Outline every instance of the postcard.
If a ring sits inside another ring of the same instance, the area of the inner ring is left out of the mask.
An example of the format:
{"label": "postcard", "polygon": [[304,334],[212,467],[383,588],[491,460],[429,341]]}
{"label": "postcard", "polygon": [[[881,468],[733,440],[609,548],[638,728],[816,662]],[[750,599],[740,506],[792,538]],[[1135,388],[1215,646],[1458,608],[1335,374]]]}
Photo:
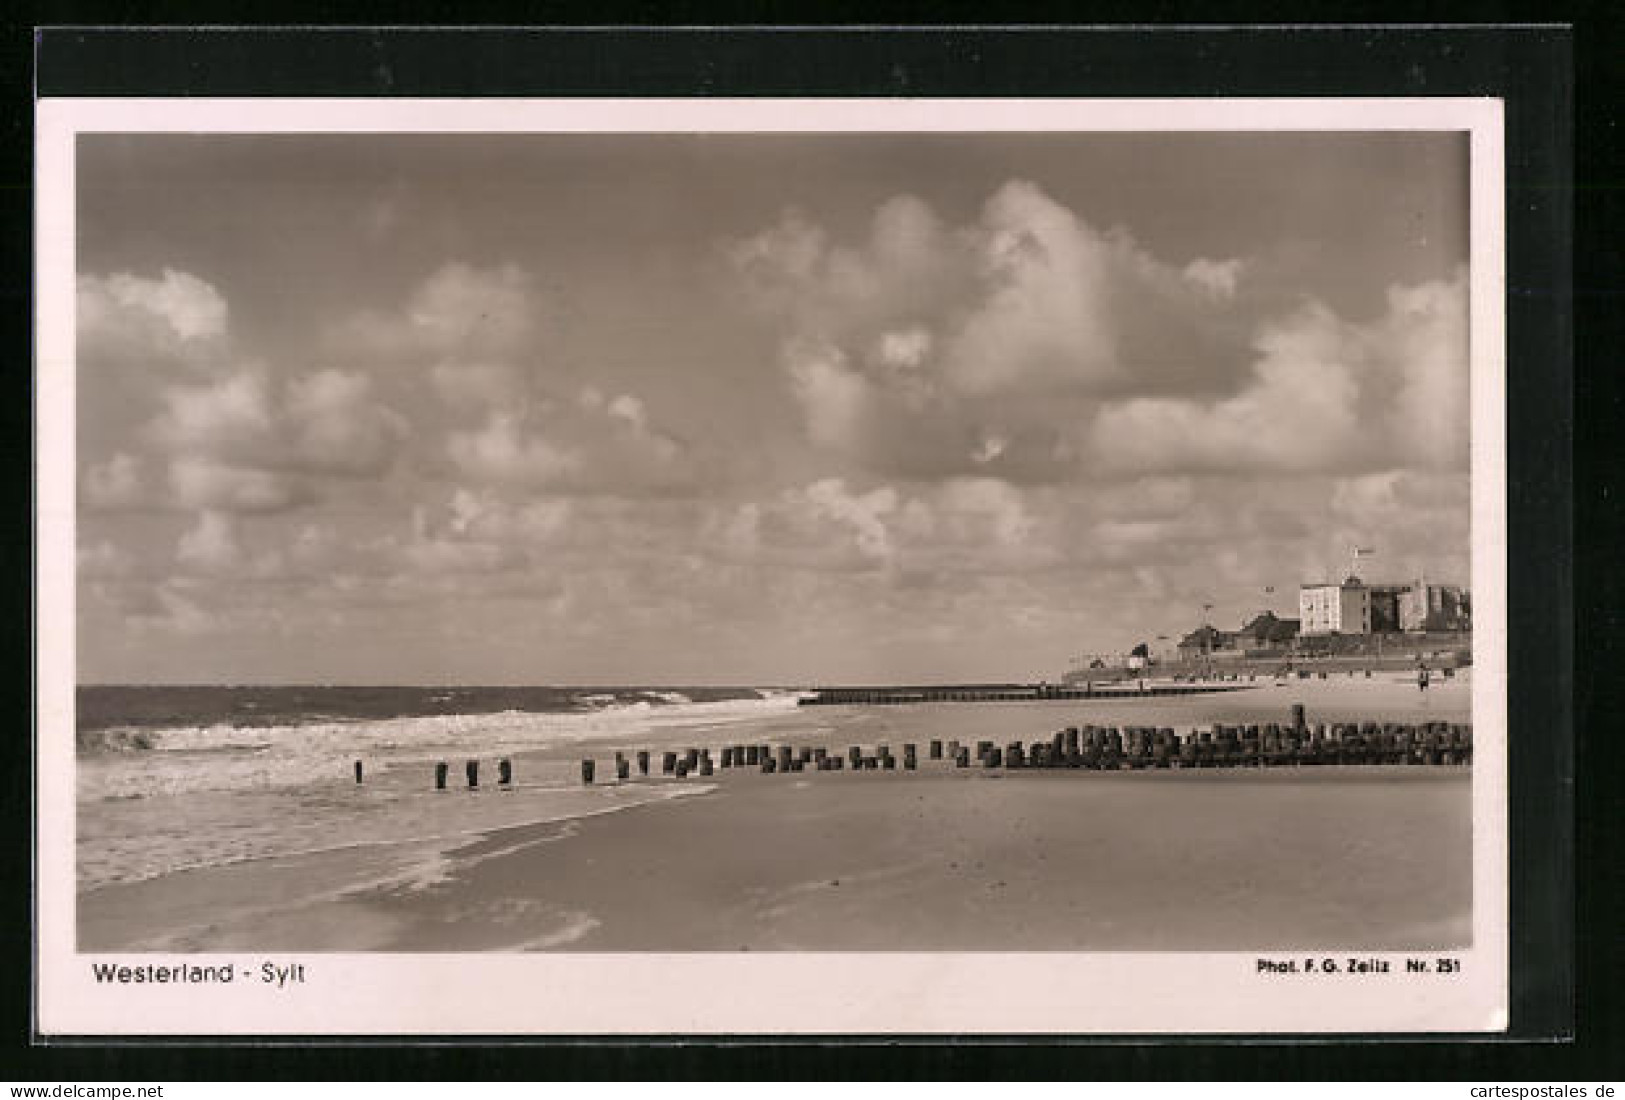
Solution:
{"label": "postcard", "polygon": [[1096,100],[819,99],[239,100],[45,99],[38,104],[37,550],[37,1011],[44,1035],[1094,1035],[1498,1032],[1508,1012],[1503,164],[1500,102],[1480,99]]}

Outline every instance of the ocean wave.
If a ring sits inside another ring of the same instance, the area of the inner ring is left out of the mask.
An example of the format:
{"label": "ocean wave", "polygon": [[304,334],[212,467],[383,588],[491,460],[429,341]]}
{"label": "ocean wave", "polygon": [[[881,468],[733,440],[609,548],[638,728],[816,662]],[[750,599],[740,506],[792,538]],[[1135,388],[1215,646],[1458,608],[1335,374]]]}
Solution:
{"label": "ocean wave", "polygon": [[601,741],[622,749],[651,747],[663,737],[757,720],[794,707],[796,696],[791,693],[756,698],[654,705],[647,699],[576,712],[503,711],[494,713],[420,715],[382,720],[243,726],[222,724],[94,731],[79,735],[79,797],[91,800],[196,792],[298,787],[343,781],[353,760],[363,760],[370,776],[393,767],[426,765],[441,759],[518,755]]}
{"label": "ocean wave", "polygon": [[152,730],[126,727],[116,727],[94,730],[79,730],[76,734],[76,750],[80,753],[120,753],[152,750],[155,742]]}
{"label": "ocean wave", "polygon": [[653,701],[669,705],[679,705],[692,704],[693,700],[684,694],[677,692],[648,690],[640,693]]}

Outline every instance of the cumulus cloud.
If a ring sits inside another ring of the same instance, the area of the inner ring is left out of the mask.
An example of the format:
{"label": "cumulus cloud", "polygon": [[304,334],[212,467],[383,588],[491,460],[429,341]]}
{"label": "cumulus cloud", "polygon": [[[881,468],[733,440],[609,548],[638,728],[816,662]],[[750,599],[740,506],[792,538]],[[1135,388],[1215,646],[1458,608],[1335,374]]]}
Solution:
{"label": "cumulus cloud", "polygon": [[1153,256],[1124,229],[1100,230],[1032,184],[1017,179],[996,190],[973,223],[947,227],[920,200],[902,195],[878,210],[867,241],[845,246],[800,212],[730,248],[758,303],[786,324],[780,359],[787,388],[801,410],[807,439],[849,470],[927,480],[986,475],[1026,484],[1058,483],[1069,478],[1185,472],[1340,471],[1407,463],[1438,469],[1460,466],[1467,456],[1467,324],[1465,272],[1450,280],[1391,288],[1381,317],[1350,321],[1316,300],[1293,300],[1250,284],[1248,259],[1199,257],[1180,264]]}
{"label": "cumulus cloud", "polygon": [[337,351],[392,360],[441,360],[453,363],[497,363],[509,361],[532,350],[542,327],[543,304],[532,274],[513,263],[484,267],[453,260],[432,271],[398,310],[363,312],[350,318],[329,335],[329,344]]}
{"label": "cumulus cloud", "polygon": [[1211,404],[1175,398],[1139,397],[1112,403],[1102,409],[1095,423],[1093,442],[1097,459],[1106,465],[1135,472],[1198,469],[1315,468],[1344,459],[1359,442],[1361,424],[1355,406],[1358,390],[1354,369],[1341,353],[1336,320],[1319,308],[1262,334],[1255,381],[1236,395]]}
{"label": "cumulus cloud", "polygon": [[138,361],[187,367],[210,364],[228,333],[229,313],[225,299],[211,284],[193,274],[165,267],[155,279],[121,271],[110,275],[84,274],[76,285],[78,353],[82,361],[91,362],[107,359],[121,362]]}
{"label": "cumulus cloud", "polygon": [[1198,260],[1183,268],[1154,258],[1124,230],[1099,230],[1030,183],[1013,180],[991,195],[975,222],[950,228],[919,199],[900,195],[878,208],[867,239],[857,246],[841,245],[799,211],[728,250],[753,301],[786,323],[782,362],[789,388],[802,410],[809,440],[879,474],[938,477],[990,474],[1022,481],[1053,480],[1075,472],[1081,452],[1076,429],[1102,398],[1124,392],[1164,390],[1200,377],[1218,388],[1244,368],[1247,330],[1259,307],[1242,289],[1245,269],[1241,260]]}
{"label": "cumulus cloud", "polygon": [[[691,491],[700,479],[696,468],[702,449],[662,425],[660,414],[642,395],[593,384],[566,389],[564,376],[551,372],[546,300],[532,274],[515,264],[485,268],[454,261],[434,270],[397,309],[357,315],[329,337],[329,347],[425,370],[441,406],[418,409],[418,425],[379,417],[364,426],[354,413],[359,398],[319,436],[307,431],[306,457],[338,450],[352,456],[369,455],[377,465],[400,438],[415,437],[456,478],[474,489],[563,494]],[[322,392],[336,399],[349,395],[354,387],[325,378]]]}
{"label": "cumulus cloud", "polygon": [[1416,460],[1437,469],[1463,464],[1468,454],[1469,348],[1468,286],[1464,270],[1451,282],[1434,281],[1419,286],[1390,288],[1388,295],[1388,312],[1373,336],[1379,360],[1398,374],[1399,382],[1390,428],[1396,445]]}
{"label": "cumulus cloud", "polygon": [[[123,273],[82,276],[78,288],[81,368],[103,361],[138,364],[148,373],[136,377],[123,370],[97,382],[97,392],[110,395],[99,406],[97,426],[119,449],[109,458],[86,466],[81,481],[83,503],[98,510],[149,505],[228,511],[274,511],[305,503],[317,495],[312,478],[379,475],[389,466],[406,431],[403,419],[376,397],[369,377],[352,371],[322,370],[289,379],[265,363],[242,361],[231,341],[228,304],[216,288],[187,272],[166,268],[157,279]],[[424,302],[434,324],[447,324],[455,295],[442,286]],[[148,477],[149,465],[165,472]]]}
{"label": "cumulus cloud", "polygon": [[407,431],[405,419],[375,397],[371,380],[360,373],[325,370],[278,383],[262,368],[240,368],[206,382],[170,384],[161,390],[162,409],[146,428],[145,438],[168,461],[171,502],[183,507],[249,511],[273,511],[307,502],[317,495],[311,478],[377,476],[390,466]]}
{"label": "cumulus cloud", "polygon": [[803,487],[784,490],[776,500],[744,502],[720,523],[718,546],[726,554],[754,563],[802,569],[843,571],[886,568],[895,550],[886,518],[899,509],[899,494],[887,485],[864,492],[852,492],[842,478],[826,478]]}
{"label": "cumulus cloud", "polygon": [[259,372],[246,370],[201,385],[171,385],[163,393],[165,407],[149,431],[156,442],[167,451],[264,461],[273,445],[275,422],[269,381]]}
{"label": "cumulus cloud", "polygon": [[377,399],[371,379],[361,373],[326,370],[291,381],[286,392],[286,415],[291,451],[298,466],[314,472],[358,476],[378,474],[387,468],[408,428],[405,419]]}
{"label": "cumulus cloud", "polygon": [[1379,468],[1403,461],[1441,469],[1466,463],[1468,360],[1465,274],[1451,281],[1390,289],[1386,314],[1370,323],[1349,323],[1315,302],[1260,328],[1251,381],[1234,395],[1212,402],[1166,397],[1134,397],[1107,403],[1093,423],[1093,457],[1107,467],[1141,472],[1263,470],[1338,471]]}
{"label": "cumulus cloud", "polygon": [[791,342],[784,350],[783,356],[795,395],[804,410],[807,433],[814,442],[832,448],[856,446],[875,397],[865,376],[850,367],[846,356],[838,347],[825,342],[800,339]]}
{"label": "cumulus cloud", "polygon": [[549,440],[527,425],[518,413],[493,412],[478,429],[451,433],[447,445],[449,457],[462,475],[483,483],[539,488],[560,485],[580,470],[583,461],[579,455]]}
{"label": "cumulus cloud", "polygon": [[851,493],[840,479],[825,479],[788,495],[792,507],[803,505],[809,507],[812,516],[849,527],[859,551],[867,557],[883,560],[892,556],[892,542],[883,518],[896,510],[898,503],[897,492],[887,485],[861,494]]}
{"label": "cumulus cloud", "polygon": [[843,341],[901,317],[933,315],[943,302],[959,298],[971,288],[975,273],[967,266],[965,248],[956,231],[944,225],[931,207],[915,196],[904,194],[888,199],[875,210],[866,240],[855,246],[833,242],[828,233],[799,209],[787,209],[778,222],[747,238],[725,242],[724,251],[741,278],[742,289],[759,307],[794,318],[799,330]]}
{"label": "cumulus cloud", "polygon": [[265,364],[241,364],[230,342],[228,304],[213,286],[186,272],[166,268],[159,279],[124,274],[82,276],[79,285],[80,368],[106,361],[141,365],[145,375],[120,371],[96,382],[96,393],[105,394],[96,424],[118,448],[111,457],[84,467],[81,500],[89,508],[173,507],[227,511],[277,511],[312,500],[314,493],[301,472],[322,474],[377,470],[387,448],[383,426],[394,414],[367,404],[365,386],[335,371],[283,384]]}
{"label": "cumulus cloud", "polygon": [[1185,278],[1215,297],[1229,298],[1234,296],[1243,265],[1240,259],[1221,261],[1198,258],[1187,264],[1182,273]]}
{"label": "cumulus cloud", "polygon": [[610,401],[605,408],[606,414],[623,422],[639,433],[648,431],[647,413],[642,400],[633,395],[622,394]]}
{"label": "cumulus cloud", "polygon": [[943,369],[957,389],[971,395],[994,393],[1018,385],[1094,385],[1115,380],[1125,370],[1108,309],[1110,301],[1108,282],[1114,275],[1114,244],[1031,184],[1013,181],[994,195],[985,208],[982,223],[972,235],[984,295],[951,340]]}
{"label": "cumulus cloud", "polygon": [[643,399],[627,392],[610,397],[595,392],[579,396],[574,409],[541,400],[515,410],[491,410],[477,427],[449,432],[445,452],[457,475],[472,486],[564,494],[603,493],[637,496],[652,492],[690,491],[698,484],[699,472],[694,447],[658,426]]}

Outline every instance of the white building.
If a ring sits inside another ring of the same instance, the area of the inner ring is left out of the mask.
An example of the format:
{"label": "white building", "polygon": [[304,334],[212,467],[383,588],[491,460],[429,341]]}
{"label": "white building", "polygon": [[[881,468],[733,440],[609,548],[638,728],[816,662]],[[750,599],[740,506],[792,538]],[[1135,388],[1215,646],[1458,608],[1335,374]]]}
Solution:
{"label": "white building", "polygon": [[1371,631],[1371,600],[1369,591],[1359,578],[1351,575],[1341,584],[1301,585],[1299,602],[1300,633],[1304,635],[1349,634],[1365,634]]}

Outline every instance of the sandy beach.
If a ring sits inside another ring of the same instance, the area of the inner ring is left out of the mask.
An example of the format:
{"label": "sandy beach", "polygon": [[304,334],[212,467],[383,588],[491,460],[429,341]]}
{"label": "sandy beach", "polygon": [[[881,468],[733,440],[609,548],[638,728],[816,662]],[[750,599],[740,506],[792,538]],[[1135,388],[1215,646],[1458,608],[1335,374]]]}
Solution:
{"label": "sandy beach", "polygon": [[386,949],[414,949],[495,934],[510,912],[555,906],[579,920],[567,945],[584,950],[1157,950],[1310,947],[1433,947],[1465,943],[1470,882],[1466,861],[1465,775],[1413,775],[1375,768],[1362,775],[905,776],[896,781],[846,773],[768,785],[743,776],[709,798],[665,809],[653,844],[640,810],[584,823],[580,835],[563,844],[527,844],[506,857],[474,865],[443,894],[374,896],[366,905],[403,920]]}
{"label": "sandy beach", "polygon": [[[492,829],[460,838],[346,846],[182,871],[83,891],[79,896],[81,950],[250,950],[324,951],[1203,950],[1332,947],[1396,950],[1463,946],[1470,937],[1472,821],[1470,767],[1361,767],[1117,773],[962,771],[924,759],[919,772],[808,772],[773,775],[730,769],[698,782],[656,777],[572,792],[574,802],[550,820]],[[1456,684],[1426,700],[1391,679],[1269,686],[1207,700],[1158,701],[1156,720],[1183,722],[1198,707],[1220,720],[1266,715],[1302,699],[1316,716],[1399,713],[1463,717],[1467,691]],[[808,709],[813,724],[779,724],[774,741],[831,746],[919,740],[921,728],[956,736],[1018,718],[1033,729],[1052,728],[1066,706]],[[542,793],[522,789],[493,795],[442,792],[447,798],[504,798],[517,815]]]}

